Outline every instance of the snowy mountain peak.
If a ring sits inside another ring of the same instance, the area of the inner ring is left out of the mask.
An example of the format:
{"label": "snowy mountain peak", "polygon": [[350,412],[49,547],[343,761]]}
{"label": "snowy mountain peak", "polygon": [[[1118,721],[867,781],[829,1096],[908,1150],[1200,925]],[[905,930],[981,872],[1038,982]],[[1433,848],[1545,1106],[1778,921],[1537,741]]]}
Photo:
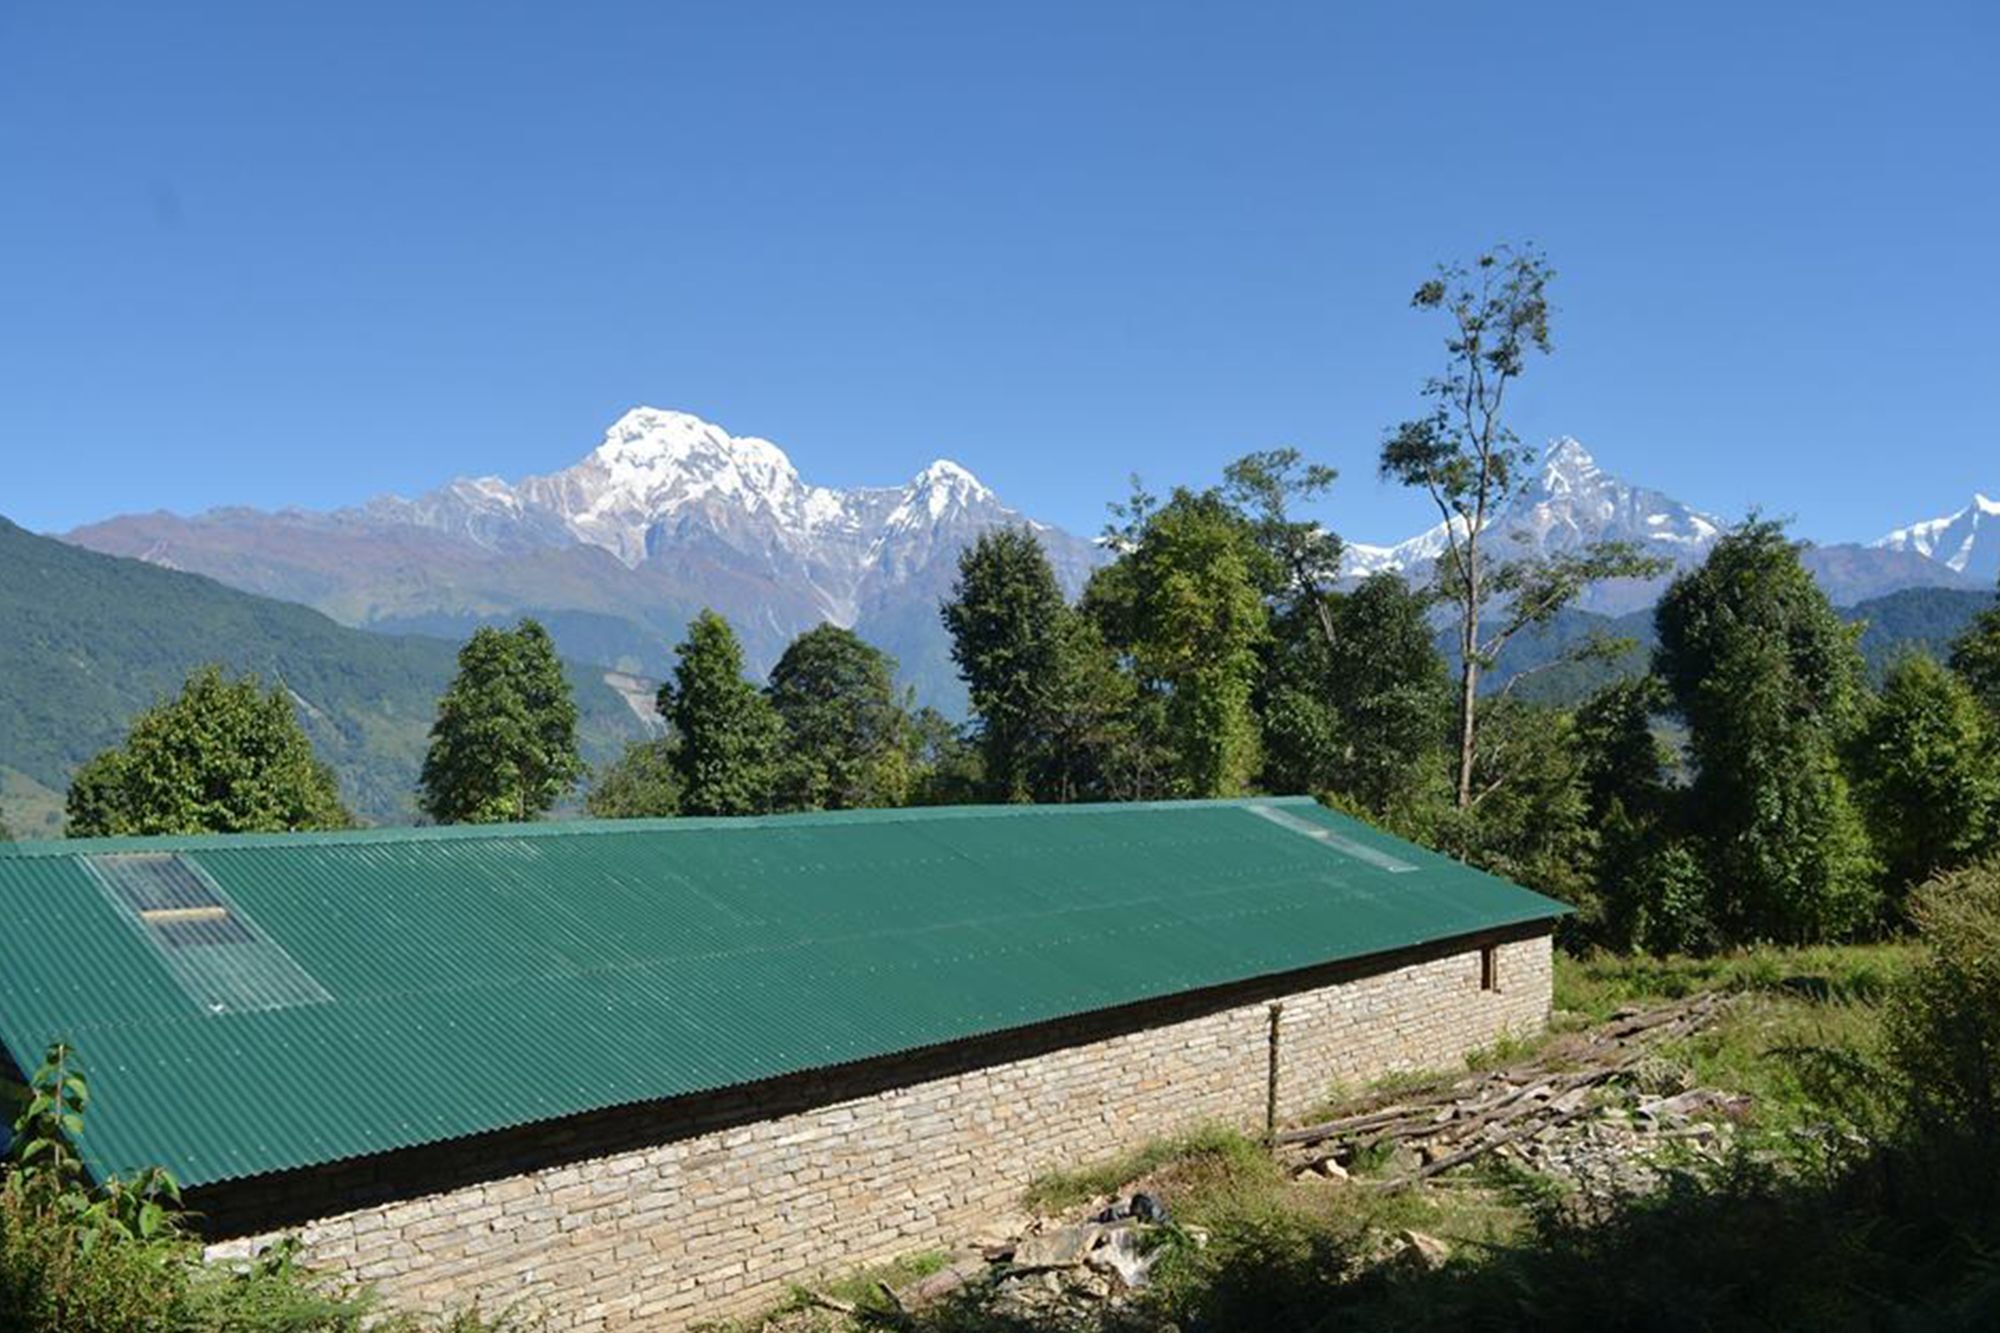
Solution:
{"label": "snowy mountain peak", "polygon": [[[1572,437],[1560,437],[1543,452],[1539,472],[1518,490],[1503,512],[1488,519],[1488,529],[1498,540],[1488,542],[1487,550],[1502,558],[1572,550],[1602,540],[1623,540],[1680,564],[1699,559],[1722,532],[1721,522],[1659,492],[1633,485],[1601,469],[1585,446]],[[1443,523],[1389,548],[1350,542],[1346,564],[1350,573],[1365,574],[1385,569],[1421,573],[1446,551],[1450,532]]]}
{"label": "snowy mountain peak", "polygon": [[1977,491],[1965,508],[1943,517],[1919,522],[1894,531],[1873,543],[1876,547],[1902,551],[1910,551],[1942,563],[1958,573],[1984,581],[2000,575],[2000,503]]}
{"label": "snowy mountain peak", "polygon": [[1593,457],[1583,445],[1572,437],[1565,436],[1554,441],[1545,452],[1539,479],[1543,487],[1549,490],[1566,489],[1588,484],[1601,474]]}

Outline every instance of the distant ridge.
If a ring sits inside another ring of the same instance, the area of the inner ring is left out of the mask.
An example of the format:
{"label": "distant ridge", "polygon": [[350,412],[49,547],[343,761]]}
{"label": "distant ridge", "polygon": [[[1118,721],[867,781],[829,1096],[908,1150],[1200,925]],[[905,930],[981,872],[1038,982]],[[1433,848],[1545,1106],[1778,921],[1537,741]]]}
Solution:
{"label": "distant ridge", "polygon": [[[11,770],[50,792],[61,793],[76,765],[123,737],[134,714],[178,689],[190,668],[209,661],[260,673],[268,684],[287,687],[319,755],[334,766],[349,805],[370,822],[413,822],[416,780],[436,702],[455,669],[455,644],[433,639],[375,634],[347,628],[306,607],[233,590],[207,578],[77,548],[0,520],[0,770]],[[627,738],[648,734],[648,726],[597,670],[570,667],[589,758],[606,759]]]}

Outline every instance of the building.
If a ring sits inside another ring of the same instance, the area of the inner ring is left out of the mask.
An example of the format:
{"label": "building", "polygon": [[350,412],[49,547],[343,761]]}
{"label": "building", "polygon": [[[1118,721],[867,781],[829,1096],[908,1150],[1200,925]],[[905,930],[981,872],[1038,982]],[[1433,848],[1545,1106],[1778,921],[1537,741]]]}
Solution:
{"label": "building", "polygon": [[810,815],[26,844],[0,853],[0,1043],[17,1068],[32,1068],[49,1040],[73,1042],[93,1084],[82,1154],[97,1176],[159,1163],[177,1174],[217,1251],[236,1254],[297,1228],[314,1262],[378,1284],[394,1304],[526,1306],[560,1329],[664,1328],[757,1310],[794,1283],[933,1246],[1014,1205],[1029,1179],[1204,1120],[1263,1125],[1276,1061],[1276,1113],[1300,1113],[1341,1083],[1455,1062],[1470,1050],[1543,1025],[1550,1001],[1550,932],[1561,905],[1296,798],[1107,806],[950,808]]}

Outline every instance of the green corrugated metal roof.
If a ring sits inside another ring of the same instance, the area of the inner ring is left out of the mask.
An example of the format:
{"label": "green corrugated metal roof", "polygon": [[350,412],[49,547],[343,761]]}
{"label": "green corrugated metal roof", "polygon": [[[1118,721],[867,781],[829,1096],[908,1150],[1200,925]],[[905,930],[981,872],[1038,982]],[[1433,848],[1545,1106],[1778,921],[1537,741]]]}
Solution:
{"label": "green corrugated metal roof", "polygon": [[[0,1041],[25,1070],[56,1037],[77,1045],[94,1088],[83,1153],[98,1174],[159,1163],[191,1185],[309,1165],[870,1057],[1560,914],[1561,905],[1299,799],[1062,807],[977,807],[806,815],[26,844],[0,852]],[[145,925],[117,888],[132,853],[177,853],[194,874],[176,879],[170,909],[217,894],[233,918],[227,927]]]}

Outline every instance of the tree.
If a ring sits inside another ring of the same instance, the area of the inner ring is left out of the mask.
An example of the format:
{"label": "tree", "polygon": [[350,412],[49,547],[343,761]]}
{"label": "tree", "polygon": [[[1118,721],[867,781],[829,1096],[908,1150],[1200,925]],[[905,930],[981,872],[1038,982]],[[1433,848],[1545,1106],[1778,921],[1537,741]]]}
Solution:
{"label": "tree", "polygon": [[[1446,546],[1437,563],[1437,585],[1456,611],[1459,651],[1457,802],[1462,810],[1474,804],[1479,675],[1521,629],[1546,623],[1594,582],[1609,578],[1647,576],[1663,568],[1626,544],[1607,542],[1549,556],[1496,562],[1485,550],[1486,528],[1527,480],[1533,459],[1504,420],[1506,392],[1524,372],[1530,352],[1550,353],[1550,307],[1546,292],[1555,273],[1536,249],[1502,246],[1479,256],[1472,267],[1446,265],[1411,298],[1414,308],[1443,311],[1449,319],[1446,369],[1423,386],[1432,410],[1395,428],[1381,450],[1381,475],[1427,493],[1441,515]],[[1505,607],[1494,629],[1485,627],[1487,610]]]}
{"label": "tree", "polygon": [[783,737],[781,720],[767,697],[743,677],[743,652],[735,633],[722,616],[705,608],[689,625],[686,639],[678,646],[673,679],[660,688],[657,707],[673,731],[673,768],[679,784],[681,813],[693,815],[738,815],[763,813],[772,809]]}
{"label": "tree", "polygon": [[1033,783],[1038,799],[1062,803],[1084,800],[1134,799],[1147,784],[1132,713],[1137,700],[1136,682],[1123,669],[1094,621],[1067,606],[1058,619],[1055,671],[1049,683],[1045,736]]}
{"label": "tree", "polygon": [[346,828],[354,821],[341,802],[332,769],[317,759],[282,687],[266,692],[253,674],[230,680],[217,665],[193,671],[176,699],[161,702],[136,718],[124,745],[102,753],[78,768],[67,801],[66,833],[70,836],[137,835],[316,830]]}
{"label": "tree", "polygon": [[1273,790],[1331,793],[1344,805],[1378,817],[1429,781],[1444,734],[1440,719],[1450,704],[1446,672],[1427,619],[1428,599],[1395,575],[1382,572],[1347,593],[1330,592],[1285,609],[1275,617],[1262,701],[1266,750],[1265,784]]}
{"label": "tree", "polygon": [[1968,862],[1994,844],[2000,807],[2000,753],[1995,752],[1989,723],[1970,688],[1927,655],[1916,654],[1895,663],[1851,747],[1856,793],[1887,871],[1890,887],[1899,894],[1942,870]]}
{"label": "tree", "polygon": [[1421,838],[1474,865],[1572,904],[1589,905],[1599,838],[1589,818],[1589,794],[1574,716],[1565,712],[1512,699],[1492,700],[1485,721],[1490,735],[1479,751],[1475,777],[1477,800],[1465,809],[1443,800],[1434,803],[1435,823]]}
{"label": "tree", "polygon": [[912,739],[908,714],[895,692],[895,661],[848,629],[825,623],[796,637],[772,670],[767,693],[785,728],[784,756],[778,779],[780,806],[797,809],[847,809],[904,804],[912,778]]}
{"label": "tree", "polygon": [[587,813],[596,819],[642,818],[671,816],[679,812],[679,792],[670,742],[663,738],[628,742],[619,758],[602,768],[596,775],[584,802]]}
{"label": "tree", "polygon": [[1651,675],[1604,686],[1577,708],[1574,722],[1588,822],[1598,835],[1591,894],[1580,906],[1579,932],[1589,939],[1621,950],[1663,944],[1666,949],[1685,948],[1701,936],[1706,909],[1705,892],[1686,893],[1692,852],[1674,844],[1678,830],[1666,748],[1653,729],[1654,716],[1666,702],[1660,681]]}
{"label": "tree", "polygon": [[1659,646],[1653,659],[1673,710],[1687,723],[1694,772],[1688,826],[1700,839],[1712,894],[1710,917],[1725,942],[1811,942],[1849,935],[1875,919],[1872,855],[1837,759],[1855,722],[1863,672],[1854,629],[1842,623],[1777,524],[1753,518],[1719,540],[1702,566],[1676,578],[1655,612]]}
{"label": "tree", "polygon": [[1276,582],[1244,517],[1220,493],[1180,490],[1164,506],[1145,516],[1135,544],[1117,563],[1125,569],[1129,649],[1139,675],[1157,684],[1164,702],[1166,741],[1174,756],[1178,791],[1192,797],[1232,796],[1245,790],[1259,768],[1259,725],[1252,703],[1269,623],[1264,592]]}
{"label": "tree", "polygon": [[986,532],[959,557],[958,578],[940,616],[952,639],[952,655],[968,688],[983,757],[987,789],[997,799],[1013,801],[1031,799],[1035,761],[1044,744],[1051,711],[1050,694],[1057,672],[1064,599],[1042,547],[1027,527],[1012,527]]}
{"label": "tree", "polygon": [[1225,493],[1248,517],[1251,533],[1265,552],[1281,583],[1277,591],[1278,613],[1312,621],[1329,647],[1335,646],[1338,635],[1330,604],[1343,553],[1342,540],[1323,525],[1294,517],[1293,505],[1319,500],[1338,478],[1334,468],[1307,462],[1297,450],[1288,448],[1249,454],[1225,468]]}
{"label": "tree", "polygon": [[577,712],[564,671],[547,631],[534,619],[523,619],[513,631],[481,626],[459,652],[457,674],[440,701],[420,779],[420,808],[439,824],[528,821],[540,818],[568,793],[585,771],[576,743]]}
{"label": "tree", "polygon": [[908,804],[922,806],[965,804],[977,801],[986,787],[979,746],[956,724],[932,707],[921,707],[910,717],[914,770]]}
{"label": "tree", "polygon": [[2000,601],[1983,611],[1953,644],[1949,661],[1952,670],[1969,686],[1996,724],[1995,732],[2000,735]]}

